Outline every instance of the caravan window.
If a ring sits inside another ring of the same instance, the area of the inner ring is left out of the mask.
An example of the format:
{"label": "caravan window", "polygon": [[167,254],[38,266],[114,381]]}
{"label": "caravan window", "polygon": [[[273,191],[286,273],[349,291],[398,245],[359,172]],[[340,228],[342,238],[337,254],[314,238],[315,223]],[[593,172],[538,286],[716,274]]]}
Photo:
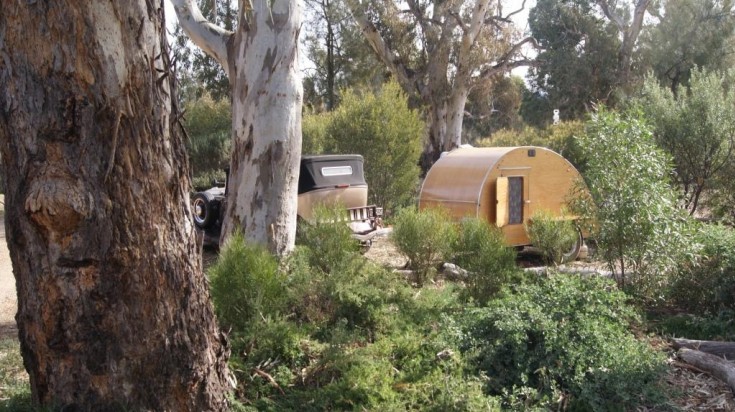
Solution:
{"label": "caravan window", "polygon": [[524,204],[523,197],[523,177],[509,177],[508,180],[509,189],[508,206],[508,224],[523,224],[523,208]]}

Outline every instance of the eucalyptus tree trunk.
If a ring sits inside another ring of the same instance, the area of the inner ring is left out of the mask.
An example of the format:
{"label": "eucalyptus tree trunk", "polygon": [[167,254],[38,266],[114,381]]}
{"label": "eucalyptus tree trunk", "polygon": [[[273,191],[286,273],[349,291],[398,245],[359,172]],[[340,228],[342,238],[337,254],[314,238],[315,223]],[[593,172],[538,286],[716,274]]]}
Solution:
{"label": "eucalyptus tree trunk", "polygon": [[181,26],[194,42],[223,66],[228,75],[232,89],[232,109],[233,149],[227,186],[228,196],[221,239],[222,243],[236,230],[241,229],[247,240],[266,245],[274,254],[283,255],[293,249],[295,238],[298,176],[301,151],[301,121],[302,83],[298,68],[297,47],[301,21],[301,0],[255,0],[241,3],[238,29],[233,33],[213,25],[203,18],[194,0],[172,0]]}
{"label": "eucalyptus tree trunk", "polygon": [[228,347],[216,324],[190,216],[188,166],[181,134],[177,127],[177,109],[164,34],[163,5],[152,0],[123,2],[72,0],[68,1],[2,1],[0,5],[0,143],[7,186],[5,204],[7,239],[16,279],[19,308],[16,316],[24,364],[29,374],[33,402],[68,410],[147,410],[190,411],[223,410],[226,406]]}

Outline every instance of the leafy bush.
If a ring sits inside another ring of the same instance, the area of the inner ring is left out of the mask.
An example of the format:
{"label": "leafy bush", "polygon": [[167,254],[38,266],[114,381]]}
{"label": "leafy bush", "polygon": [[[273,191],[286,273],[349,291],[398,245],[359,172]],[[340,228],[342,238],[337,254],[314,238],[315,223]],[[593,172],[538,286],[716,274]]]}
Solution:
{"label": "leafy bush", "polygon": [[456,234],[456,230],[445,211],[435,208],[418,211],[413,208],[408,208],[401,211],[395,220],[392,235],[393,242],[401,253],[408,257],[408,267],[414,270],[417,284],[421,286],[426,278],[431,275],[433,270],[450,255]]}
{"label": "leafy bush", "polygon": [[562,217],[561,219],[553,215],[549,211],[541,210],[534,213],[529,222],[524,225],[532,244],[542,252],[547,261],[556,265],[562,263],[565,258],[565,255],[579,239],[579,234],[573,221]]}
{"label": "leafy bush", "polygon": [[198,175],[192,180],[192,186],[195,191],[201,191],[206,190],[214,186],[214,181],[221,182],[226,182],[226,175],[225,170],[219,169],[205,172]]}
{"label": "leafy bush", "polygon": [[580,139],[580,146],[587,161],[587,166],[584,178],[591,197],[581,196],[576,199],[573,207],[575,212],[594,224],[590,227],[591,237],[596,239],[601,255],[623,288],[628,280],[640,296],[658,299],[665,288],[667,270],[673,268],[686,248],[684,237],[683,215],[677,206],[677,198],[668,181],[672,172],[669,157],[656,146],[650,129],[637,113],[619,115],[601,108],[592,118],[588,124],[587,134]]}
{"label": "leafy bush", "polygon": [[189,138],[187,142],[187,151],[194,178],[216,170],[222,170],[229,165],[231,138],[231,110],[229,100],[225,99],[216,101],[206,94],[199,99],[189,102],[185,108],[184,127]]}
{"label": "leafy bush", "polygon": [[346,220],[345,208],[338,204],[333,206],[317,206],[314,210],[314,222],[301,221],[298,223],[297,238],[297,244],[306,246],[305,251],[308,255],[309,265],[328,273],[349,259],[359,250],[359,242],[352,238],[352,232]]}
{"label": "leafy bush", "polygon": [[520,281],[522,273],[517,267],[515,262],[516,254],[514,250],[506,246],[502,232],[497,228],[489,225],[486,221],[474,218],[464,220],[459,224],[457,240],[453,246],[453,261],[469,273],[467,281],[467,292],[476,302],[483,304],[496,295],[503,286]]}
{"label": "leafy bush", "polygon": [[694,68],[691,72],[691,78],[688,86],[681,84],[673,92],[668,85],[659,85],[658,81],[651,75],[646,78],[638,104],[652,122],[656,139],[660,146],[672,156],[676,172],[674,178],[682,190],[682,200],[689,211],[694,213],[705,198],[708,190],[716,187],[714,183],[723,184],[732,191],[735,187],[732,183],[732,174],[727,174],[727,165],[735,164],[735,156],[733,152],[733,138],[735,128],[735,70],[725,73],[707,72],[703,69]]}
{"label": "leafy bush", "polygon": [[419,112],[408,107],[407,98],[395,82],[386,84],[378,94],[366,93],[361,95],[353,91],[344,92],[341,106],[332,114],[327,131],[327,139],[325,143],[325,153],[360,153],[365,159],[365,177],[369,187],[369,201],[384,207],[387,215],[394,213],[397,209],[413,203],[418,186],[419,169],[418,164],[424,128]]}
{"label": "leafy bush", "polygon": [[610,281],[597,277],[585,278],[557,275],[550,278],[540,278],[537,283],[522,285],[509,289],[503,298],[490,302],[488,307],[469,311],[465,319],[464,350],[471,364],[476,364],[488,377],[488,391],[494,395],[504,395],[509,405],[521,401],[525,402],[525,408],[542,406],[556,409],[568,401],[571,409],[586,410],[623,410],[630,409],[652,394],[657,393],[656,384],[665,365],[664,358],[646,343],[637,341],[628,330],[631,321],[637,320],[636,314],[626,303],[626,296],[614,288]]}
{"label": "leafy bush", "polygon": [[671,290],[671,298],[676,305],[693,313],[704,315],[712,315],[724,310],[735,311],[735,230],[726,226],[702,224],[694,237],[694,243],[701,245],[701,249],[694,261],[686,261],[680,264],[674,278]]}
{"label": "leafy bush", "polygon": [[703,317],[690,314],[678,314],[671,316],[656,316],[656,319],[651,319],[649,314],[648,320],[658,334],[689,339],[702,340],[729,341],[735,340],[735,311],[731,310],[725,310],[716,314]]}
{"label": "leafy bush", "polygon": [[502,129],[495,132],[490,136],[476,141],[474,146],[481,147],[504,147],[527,146],[545,146],[547,142],[542,135],[544,133],[539,129],[527,126],[521,130],[509,129]]}
{"label": "leafy bush", "polygon": [[331,113],[316,113],[312,114],[304,114],[302,121],[302,154],[319,154],[323,153],[327,134],[327,129],[331,120]]}
{"label": "leafy bush", "polygon": [[261,246],[247,244],[243,236],[236,232],[222,247],[217,262],[208,270],[212,298],[220,324],[237,332],[246,332],[253,323],[266,317],[280,313],[285,307],[284,277],[278,269],[278,264],[275,258]]}

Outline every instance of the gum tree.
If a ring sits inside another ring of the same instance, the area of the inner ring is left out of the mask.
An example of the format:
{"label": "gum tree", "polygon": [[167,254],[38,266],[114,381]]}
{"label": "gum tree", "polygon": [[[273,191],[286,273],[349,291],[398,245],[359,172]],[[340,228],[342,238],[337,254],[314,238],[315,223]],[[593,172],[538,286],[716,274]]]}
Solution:
{"label": "gum tree", "polygon": [[410,0],[406,1],[382,0],[378,1],[346,0],[356,21],[375,53],[391,72],[412,101],[420,103],[426,108],[429,127],[429,143],[425,150],[423,166],[427,168],[443,152],[460,146],[465,105],[469,94],[474,87],[496,76],[506,73],[515,67],[533,64],[521,56],[523,45],[535,43],[531,37],[521,38],[509,19],[524,8],[504,13],[501,0]]}
{"label": "gum tree", "polygon": [[66,410],[155,410],[188,411],[223,410],[226,406],[228,348],[217,327],[201,265],[189,205],[188,166],[182,137],[177,125],[178,112],[165,37],[162,2],[92,2],[76,0],[63,2],[0,2],[0,145],[6,182],[5,203],[7,239],[18,293],[18,335],[34,403]]}
{"label": "gum tree", "polygon": [[301,148],[301,120],[302,84],[298,66],[297,47],[301,21],[301,0],[256,0],[240,2],[237,28],[233,33],[215,25],[205,19],[194,0],[172,0],[181,26],[194,43],[215,59],[223,68],[229,79],[232,93],[232,153],[228,183],[228,197],[221,238],[223,242],[237,229],[242,230],[247,240],[266,245],[272,252],[281,255],[291,251],[295,242],[298,171]]}

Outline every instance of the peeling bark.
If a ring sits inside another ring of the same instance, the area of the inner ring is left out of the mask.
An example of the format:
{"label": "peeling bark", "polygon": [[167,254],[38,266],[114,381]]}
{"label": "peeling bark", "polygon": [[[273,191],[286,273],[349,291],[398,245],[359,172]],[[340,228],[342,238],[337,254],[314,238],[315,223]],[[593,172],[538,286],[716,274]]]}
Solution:
{"label": "peeling bark", "polygon": [[35,403],[77,410],[155,410],[190,411],[223,410],[226,406],[228,345],[217,327],[190,217],[188,167],[183,141],[177,129],[175,99],[164,32],[163,7],[152,0],[125,3],[76,1],[60,2],[27,1],[0,3],[0,128],[0,147],[7,184],[5,201],[7,238],[17,284],[19,340]]}
{"label": "peeling bark", "polygon": [[223,43],[227,44],[226,57],[220,62],[226,67],[232,88],[232,114],[233,146],[228,183],[228,198],[221,237],[222,243],[237,230],[241,230],[247,240],[266,245],[274,254],[283,255],[293,250],[295,239],[298,175],[301,150],[301,125],[302,83],[298,66],[297,49],[301,20],[301,2],[297,0],[252,1],[252,8],[241,8],[238,29],[234,34],[222,32],[211,41],[201,34],[210,32],[211,23],[198,19],[187,18],[187,15],[200,15],[193,0],[173,0],[183,28],[196,44],[208,53]]}

